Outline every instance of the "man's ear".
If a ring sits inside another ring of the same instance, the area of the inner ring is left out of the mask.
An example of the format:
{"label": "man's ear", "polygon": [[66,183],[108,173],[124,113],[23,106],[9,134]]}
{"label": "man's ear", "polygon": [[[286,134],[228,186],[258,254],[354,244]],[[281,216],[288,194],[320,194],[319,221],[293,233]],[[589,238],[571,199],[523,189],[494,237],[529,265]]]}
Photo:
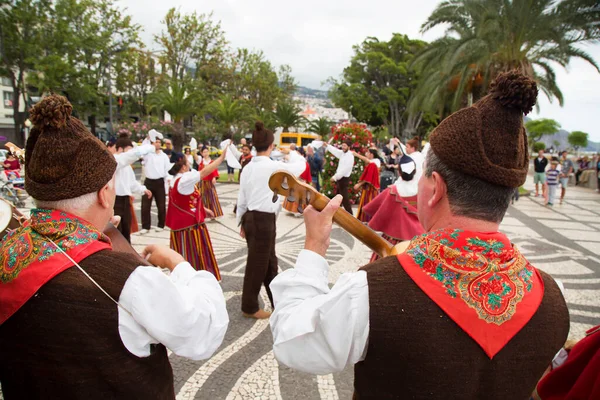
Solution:
{"label": "man's ear", "polygon": [[107,209],[112,207],[111,206],[112,201],[111,196],[114,196],[113,195],[110,190],[111,185],[115,182],[111,180],[110,182],[106,184],[103,188],[98,191],[98,202],[102,207]]}
{"label": "man's ear", "polygon": [[439,173],[434,171],[432,174],[433,184],[433,192],[428,202],[428,206],[432,208],[441,202],[446,196],[447,192],[447,186],[445,182]]}

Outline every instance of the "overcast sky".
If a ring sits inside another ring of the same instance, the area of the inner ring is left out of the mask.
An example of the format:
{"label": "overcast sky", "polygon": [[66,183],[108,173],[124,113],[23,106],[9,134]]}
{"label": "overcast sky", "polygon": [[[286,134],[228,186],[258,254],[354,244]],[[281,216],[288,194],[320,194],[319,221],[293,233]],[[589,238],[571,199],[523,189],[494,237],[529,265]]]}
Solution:
{"label": "overcast sky", "polygon": [[[200,13],[214,12],[215,19],[220,20],[227,37],[232,46],[263,50],[268,59],[277,66],[283,64],[291,64],[295,77],[301,85],[319,90],[322,82],[331,76],[338,77],[352,56],[352,46],[361,42],[368,36],[374,36],[387,41],[394,32],[430,41],[443,34],[442,28],[423,35],[419,33],[420,26],[439,2],[438,0],[400,1],[378,0],[304,0],[292,2],[288,0],[176,0],[169,2],[159,2],[144,0],[121,0],[118,4],[127,8],[134,21],[144,27],[143,39],[150,48],[156,48],[151,35],[161,32],[162,26],[160,22],[170,7],[180,7],[183,12],[196,11]],[[590,133],[590,140],[600,141],[600,74],[590,65],[582,61],[573,61],[566,72],[560,65],[556,67],[558,84],[565,96],[565,105],[562,109],[555,101],[552,105],[544,96],[540,96],[540,114],[529,115],[534,118],[546,117],[556,119],[567,131],[580,130]],[[586,48],[600,63],[600,44]]]}

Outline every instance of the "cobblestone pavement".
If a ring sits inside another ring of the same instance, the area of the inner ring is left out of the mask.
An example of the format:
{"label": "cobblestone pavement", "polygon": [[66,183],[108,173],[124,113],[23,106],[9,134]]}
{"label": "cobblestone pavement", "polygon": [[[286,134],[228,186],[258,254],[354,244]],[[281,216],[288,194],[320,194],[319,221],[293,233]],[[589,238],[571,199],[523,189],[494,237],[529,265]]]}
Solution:
{"label": "cobblestone pavement", "polygon": [[[198,362],[187,360],[171,354],[170,359],[174,370],[177,399],[226,399],[230,400],[251,399],[348,399],[352,398],[353,372],[351,366],[342,372],[323,376],[315,376],[293,371],[277,363],[272,352],[272,337],[267,321],[256,321],[243,318],[239,309],[246,254],[246,243],[239,236],[232,209],[237,197],[238,185],[219,184],[218,191],[225,215],[217,220],[207,223],[223,278],[222,284],[230,317],[230,325],[222,346],[210,360]],[[600,194],[588,189],[569,187],[564,205],[544,207],[541,198],[523,197],[510,208],[501,228],[522,251],[533,264],[563,282],[571,319],[571,338],[580,338],[589,327],[600,323]],[[353,271],[368,261],[370,253],[366,247],[338,227],[334,227],[327,257],[330,264],[329,280],[332,285],[341,273]],[[304,242],[303,219],[281,213],[277,223],[277,252],[280,270],[291,268]],[[133,235],[133,245],[139,250],[149,243],[168,244],[168,232],[152,233],[143,236]],[[528,180],[526,187],[531,189],[534,185]],[[139,200],[135,205],[139,216]],[[263,302],[267,298],[263,290]]]}

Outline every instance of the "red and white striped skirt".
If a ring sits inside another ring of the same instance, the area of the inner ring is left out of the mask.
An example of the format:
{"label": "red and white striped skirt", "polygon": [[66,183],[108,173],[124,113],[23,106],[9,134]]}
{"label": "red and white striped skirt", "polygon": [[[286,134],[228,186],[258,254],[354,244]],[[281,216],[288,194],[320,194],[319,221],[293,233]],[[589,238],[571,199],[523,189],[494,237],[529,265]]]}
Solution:
{"label": "red and white striped skirt", "polygon": [[170,240],[170,247],[184,257],[192,266],[196,270],[205,270],[212,273],[220,282],[221,276],[214,253],[208,229],[204,223],[202,223],[196,226],[176,231],[171,231]]}
{"label": "red and white striped skirt", "polygon": [[203,204],[206,209],[211,210],[214,214],[214,218],[218,217],[223,216],[223,212],[219,201],[215,185],[209,179],[208,181],[202,180],[200,190],[201,188],[202,200]]}

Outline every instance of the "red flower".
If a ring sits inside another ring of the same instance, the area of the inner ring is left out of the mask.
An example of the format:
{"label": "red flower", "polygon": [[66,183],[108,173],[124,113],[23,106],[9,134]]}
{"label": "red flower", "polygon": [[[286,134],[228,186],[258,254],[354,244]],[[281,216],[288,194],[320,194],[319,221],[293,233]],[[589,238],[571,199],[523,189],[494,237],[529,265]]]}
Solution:
{"label": "red flower", "polygon": [[487,295],[491,293],[497,294],[502,292],[502,286],[500,280],[495,280],[486,282],[482,282],[479,286],[480,291],[483,295]]}

